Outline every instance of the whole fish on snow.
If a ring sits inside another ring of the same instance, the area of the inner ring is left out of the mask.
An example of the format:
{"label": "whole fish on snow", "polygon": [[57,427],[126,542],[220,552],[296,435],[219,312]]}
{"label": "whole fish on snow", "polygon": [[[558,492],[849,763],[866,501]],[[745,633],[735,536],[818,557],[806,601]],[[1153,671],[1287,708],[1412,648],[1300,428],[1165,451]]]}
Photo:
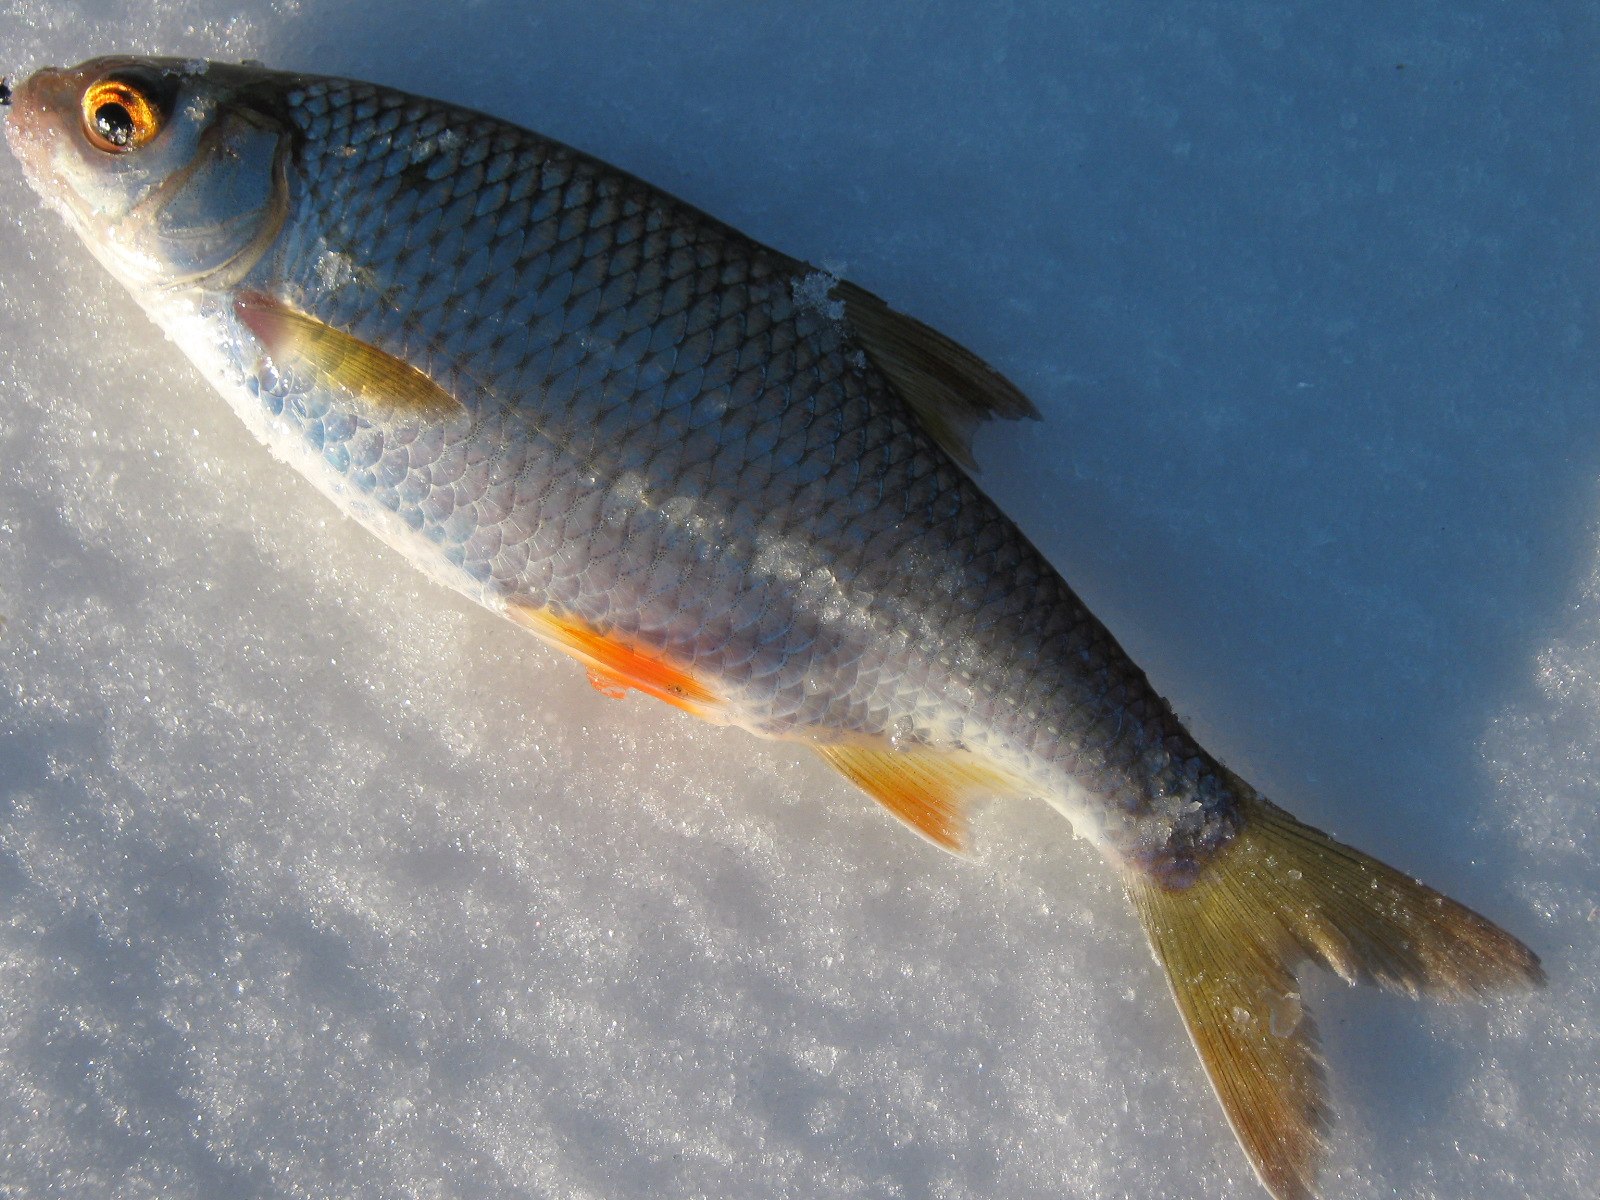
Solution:
{"label": "whole fish on snow", "polygon": [[964,808],[978,795],[1042,798],[1096,844],[1125,883],[1225,1112],[1259,1177],[1278,1198],[1313,1196],[1328,1118],[1313,1027],[1299,1015],[1295,967],[1312,960],[1348,979],[1450,998],[1538,982],[1537,957],[1483,917],[1287,815],[1201,749],[1105,629],[964,472],[971,429],[984,418],[1033,416],[1032,404],[976,357],[864,291],[759,244],[649,185],[558,143],[489,117],[373,85],[238,66],[118,57],[35,73],[15,90],[6,133],[32,184],[204,372],[256,434],[341,506],[432,575],[580,659],[605,691],[642,691],[706,719],[805,744],[939,846],[965,848]]}

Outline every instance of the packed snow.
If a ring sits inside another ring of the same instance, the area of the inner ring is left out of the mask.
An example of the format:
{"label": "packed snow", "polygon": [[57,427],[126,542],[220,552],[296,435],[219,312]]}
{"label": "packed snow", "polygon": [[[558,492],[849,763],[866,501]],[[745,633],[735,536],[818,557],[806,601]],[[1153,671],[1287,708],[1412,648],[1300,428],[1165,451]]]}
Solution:
{"label": "packed snow", "polygon": [[[963,864],[911,836],[807,754],[590,690],[579,669],[419,576],[272,460],[35,198],[3,155],[0,315],[0,1197],[1005,1197],[1247,1197],[1260,1194],[1216,1107],[1117,882],[1044,806],[992,805],[978,819],[979,854]],[[0,68],[13,73],[120,49],[223,58],[374,79],[500,114],[602,155],[788,252],[850,277],[963,341],[1018,381],[1046,418],[981,433],[982,481],[1075,585],[1217,754],[1286,806],[1489,913],[1544,955],[1548,990],[1479,1007],[1413,1003],[1306,977],[1341,1117],[1325,1179],[1330,1197],[1580,1198],[1600,1186],[1600,219],[1600,14],[1591,4],[1409,3],[851,3],[333,0],[14,0],[0,5]]]}

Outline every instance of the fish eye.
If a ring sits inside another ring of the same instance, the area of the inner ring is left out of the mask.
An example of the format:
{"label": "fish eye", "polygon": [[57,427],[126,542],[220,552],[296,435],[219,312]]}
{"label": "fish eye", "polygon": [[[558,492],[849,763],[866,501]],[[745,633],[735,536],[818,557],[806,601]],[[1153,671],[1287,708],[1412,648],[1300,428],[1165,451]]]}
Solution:
{"label": "fish eye", "polygon": [[150,94],[137,84],[125,79],[105,78],[89,86],[83,94],[82,112],[85,135],[96,148],[109,153],[126,153],[143,147],[159,133],[164,124],[164,115]]}

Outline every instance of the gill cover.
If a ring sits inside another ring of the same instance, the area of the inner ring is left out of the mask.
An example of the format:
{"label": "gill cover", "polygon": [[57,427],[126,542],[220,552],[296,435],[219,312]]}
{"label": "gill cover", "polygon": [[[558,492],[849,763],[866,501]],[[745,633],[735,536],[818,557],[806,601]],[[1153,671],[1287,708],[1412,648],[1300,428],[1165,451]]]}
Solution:
{"label": "gill cover", "polygon": [[271,114],[239,102],[237,97],[218,98],[199,91],[168,124],[192,151],[186,161],[165,175],[130,211],[129,224],[147,254],[165,264],[167,286],[179,286],[204,280],[224,287],[243,277],[282,230],[288,207],[286,164],[289,140]]}
{"label": "gill cover", "polygon": [[179,60],[117,57],[93,60],[70,69],[41,69],[15,88],[6,136],[27,167],[30,183],[73,224],[97,257],[129,287],[178,288],[201,281],[226,287],[247,272],[281,230],[288,211],[287,165],[291,142],[259,84],[262,73],[219,65],[193,66]]}

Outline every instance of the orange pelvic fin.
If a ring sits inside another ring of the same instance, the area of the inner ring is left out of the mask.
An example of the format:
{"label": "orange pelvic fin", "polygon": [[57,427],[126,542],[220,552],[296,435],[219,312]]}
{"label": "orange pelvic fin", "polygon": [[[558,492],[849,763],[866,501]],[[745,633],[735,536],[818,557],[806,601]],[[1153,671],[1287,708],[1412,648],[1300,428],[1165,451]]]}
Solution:
{"label": "orange pelvic fin", "polygon": [[589,685],[608,698],[619,700],[626,698],[628,692],[632,689],[630,685],[622,682],[613,675],[601,671],[591,666],[587,672]]}
{"label": "orange pelvic fin", "polygon": [[968,850],[967,807],[977,796],[1018,791],[1015,781],[970,752],[917,745],[901,748],[874,742],[840,742],[813,747],[827,762],[931,842],[953,853],[962,854]]}
{"label": "orange pelvic fin", "polygon": [[639,648],[620,635],[599,632],[578,619],[558,615],[549,610],[530,605],[512,604],[506,614],[544,640],[568,653],[588,667],[590,684],[609,697],[620,698],[629,690],[638,690],[692,714],[708,719],[721,704],[720,698],[687,671],[649,650]]}

